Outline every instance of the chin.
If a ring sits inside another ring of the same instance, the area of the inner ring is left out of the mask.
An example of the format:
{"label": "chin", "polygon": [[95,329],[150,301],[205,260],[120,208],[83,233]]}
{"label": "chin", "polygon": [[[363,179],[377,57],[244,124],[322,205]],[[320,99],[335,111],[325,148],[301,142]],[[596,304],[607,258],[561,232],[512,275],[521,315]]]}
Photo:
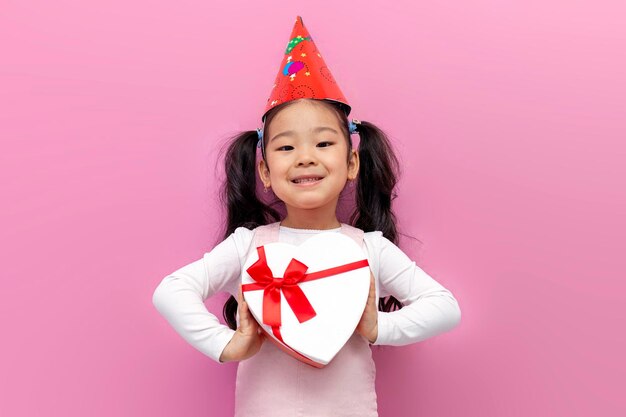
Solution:
{"label": "chin", "polygon": [[297,209],[304,210],[312,210],[321,209],[326,207],[333,203],[331,201],[309,200],[299,200],[301,201],[293,202],[290,206]]}

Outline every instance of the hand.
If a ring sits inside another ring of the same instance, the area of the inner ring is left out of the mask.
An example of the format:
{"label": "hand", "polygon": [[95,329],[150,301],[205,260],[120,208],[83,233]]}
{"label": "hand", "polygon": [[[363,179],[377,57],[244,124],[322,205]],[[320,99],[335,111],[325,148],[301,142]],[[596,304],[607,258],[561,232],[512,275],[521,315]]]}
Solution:
{"label": "hand", "polygon": [[259,325],[249,311],[247,303],[243,299],[242,291],[240,286],[238,302],[239,326],[234,335],[221,354],[219,360],[220,362],[237,361],[248,359],[257,353],[266,338]]}
{"label": "hand", "polygon": [[378,312],[376,299],[375,282],[372,272],[370,270],[370,288],[367,302],[362,316],[358,325],[357,326],[356,331],[367,339],[368,339],[370,343],[374,343],[378,336]]}

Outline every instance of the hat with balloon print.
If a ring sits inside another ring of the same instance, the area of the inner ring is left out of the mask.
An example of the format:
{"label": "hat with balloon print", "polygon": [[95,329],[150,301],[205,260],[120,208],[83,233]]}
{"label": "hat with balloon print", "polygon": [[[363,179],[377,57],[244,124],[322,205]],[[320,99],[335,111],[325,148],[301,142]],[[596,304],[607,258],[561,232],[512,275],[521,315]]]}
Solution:
{"label": "hat with balloon print", "polygon": [[279,105],[290,101],[304,98],[324,100],[335,102],[349,115],[351,107],[336,82],[309,32],[304,25],[301,16],[297,16],[289,41],[286,47],[282,61],[263,113],[262,119],[263,123],[268,111]]}

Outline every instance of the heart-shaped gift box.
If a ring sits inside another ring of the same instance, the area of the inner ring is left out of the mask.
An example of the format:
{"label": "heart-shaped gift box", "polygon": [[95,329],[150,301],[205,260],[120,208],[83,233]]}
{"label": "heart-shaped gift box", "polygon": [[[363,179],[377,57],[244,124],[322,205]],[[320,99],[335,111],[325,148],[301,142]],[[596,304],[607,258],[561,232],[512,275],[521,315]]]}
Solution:
{"label": "heart-shaped gift box", "polygon": [[340,233],[322,232],[311,237],[299,246],[278,242],[270,243],[259,247],[251,253],[244,264],[242,279],[243,296],[252,314],[268,337],[280,348],[297,359],[320,369],[330,362],[353,334],[364,311],[369,292],[370,280],[370,269],[364,252],[354,240]]}

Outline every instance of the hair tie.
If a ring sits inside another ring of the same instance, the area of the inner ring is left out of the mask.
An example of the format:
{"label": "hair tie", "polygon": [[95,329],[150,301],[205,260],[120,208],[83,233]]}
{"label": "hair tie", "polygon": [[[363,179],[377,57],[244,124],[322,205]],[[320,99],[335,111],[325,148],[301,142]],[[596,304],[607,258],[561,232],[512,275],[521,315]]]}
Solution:
{"label": "hair tie", "polygon": [[256,129],[258,137],[257,147],[260,148],[262,145],[263,134],[263,130],[262,130],[258,128]]}
{"label": "hair tie", "polygon": [[353,120],[349,122],[349,130],[350,134],[357,133],[358,131],[358,125],[362,124],[361,123],[359,120],[355,119],[353,119]]}

